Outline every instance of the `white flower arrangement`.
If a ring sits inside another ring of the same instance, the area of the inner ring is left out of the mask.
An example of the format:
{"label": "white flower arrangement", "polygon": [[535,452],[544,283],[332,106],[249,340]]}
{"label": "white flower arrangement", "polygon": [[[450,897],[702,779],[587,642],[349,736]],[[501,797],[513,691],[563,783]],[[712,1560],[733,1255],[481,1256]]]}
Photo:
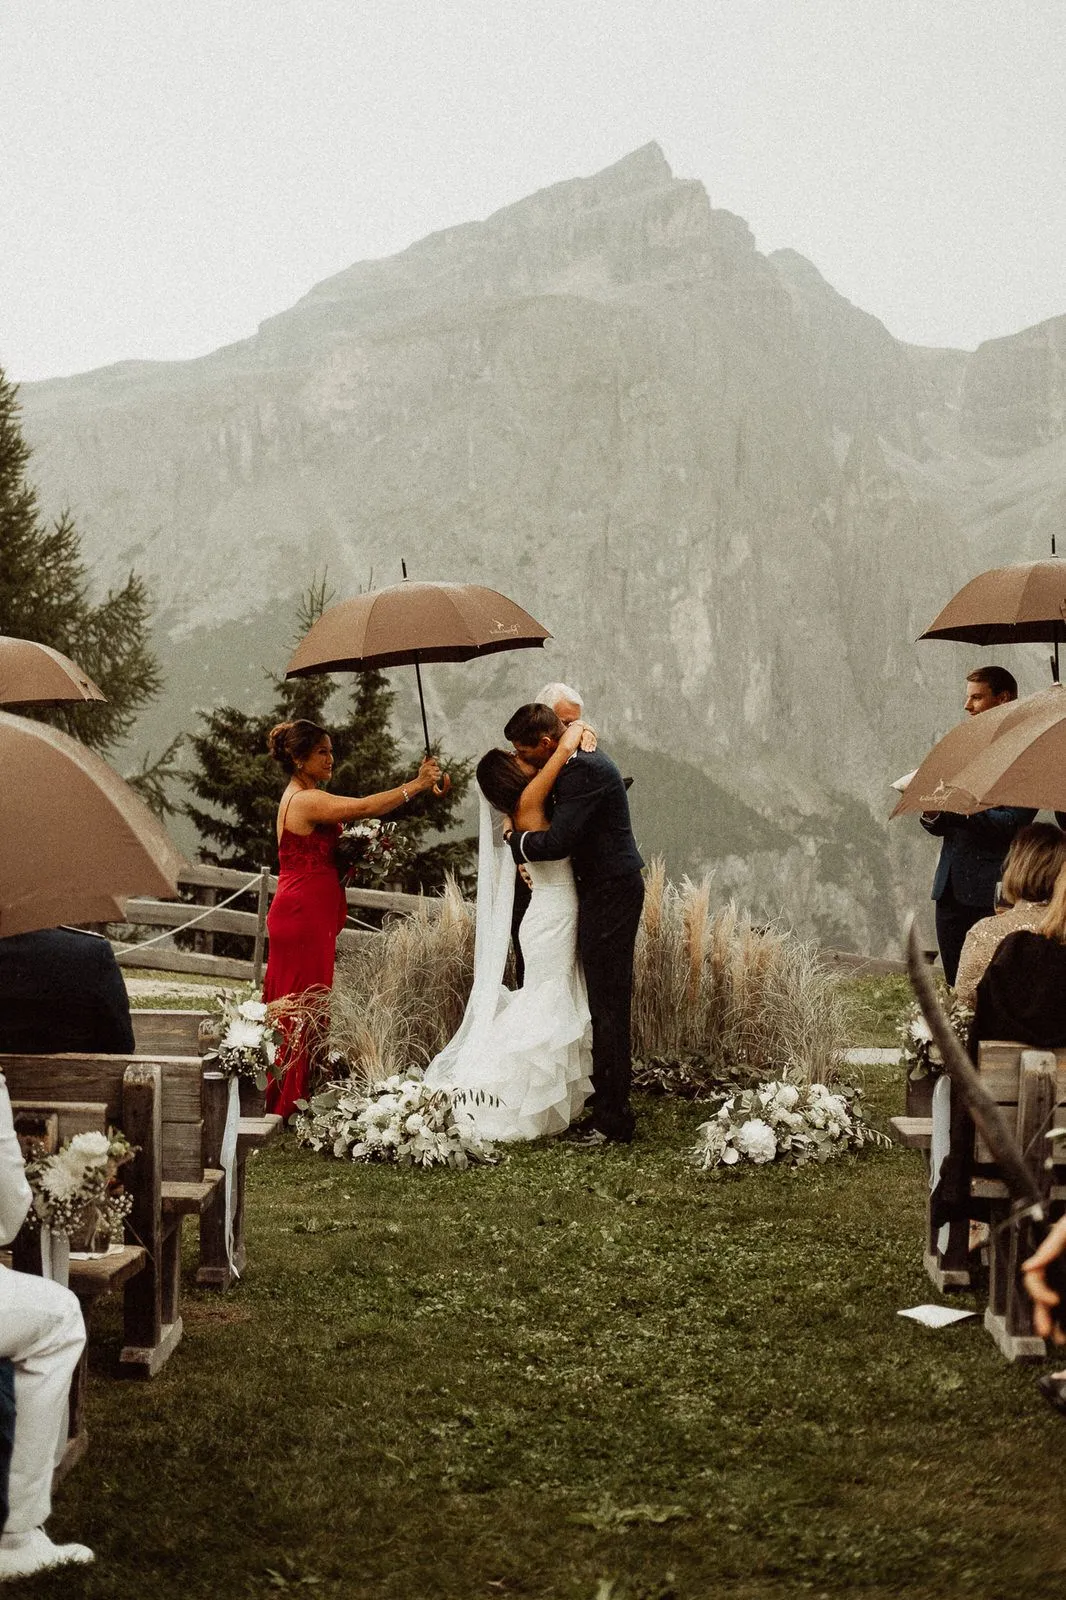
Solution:
{"label": "white flower arrangement", "polygon": [[440,1165],[465,1170],[471,1163],[487,1163],[496,1160],[494,1147],[477,1133],[471,1117],[460,1109],[463,1097],[443,1088],[429,1089],[418,1076],[393,1076],[369,1088],[352,1080],[331,1083],[321,1094],[301,1103],[293,1124],[298,1141],[315,1151],[354,1161],[378,1161],[425,1167]]}
{"label": "white flower arrangement", "polygon": [[122,1237],[124,1220],[132,1208],[132,1200],[117,1182],[118,1169],[136,1153],[124,1135],[110,1128],[108,1133],[88,1132],[73,1136],[54,1154],[38,1156],[26,1163],[26,1175],[34,1198],[28,1219],[32,1226],[45,1226],[56,1234],[85,1236],[87,1249],[96,1249],[100,1238]]}
{"label": "white flower arrangement", "polygon": [[[914,1081],[929,1075],[937,1076],[944,1070],[939,1050],[934,1043],[929,1027],[918,1004],[914,1003],[902,1018],[897,1029],[897,1036],[900,1042],[901,1059],[907,1069],[907,1076]],[[966,1049],[974,1013],[952,993],[949,997],[946,1006],[948,1019],[961,1044]]]}
{"label": "white flower arrangement", "polygon": [[262,1000],[250,998],[239,1001],[231,995],[221,994],[216,998],[221,1014],[211,1029],[212,1046],[203,1056],[204,1064],[213,1066],[227,1076],[243,1077],[253,1081],[260,1090],[265,1089],[268,1069],[279,1075],[277,1057],[282,1035],[270,1017],[268,1006]]}
{"label": "white flower arrangement", "polygon": [[797,1166],[813,1161],[823,1162],[869,1144],[890,1145],[890,1140],[867,1123],[861,1105],[861,1091],[850,1085],[833,1090],[820,1083],[799,1085],[784,1081],[775,1081],[725,1098],[714,1116],[698,1128],[696,1144],[688,1154],[694,1165],[706,1171],[738,1167],[744,1160],[758,1166],[778,1161]]}

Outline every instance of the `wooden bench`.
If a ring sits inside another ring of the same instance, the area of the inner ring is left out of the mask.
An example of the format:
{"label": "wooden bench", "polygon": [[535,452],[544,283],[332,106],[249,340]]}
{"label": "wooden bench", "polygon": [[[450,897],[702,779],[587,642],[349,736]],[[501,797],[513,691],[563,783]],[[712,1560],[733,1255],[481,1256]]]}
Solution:
{"label": "wooden bench", "polygon": [[181,1226],[184,1215],[203,1213],[217,1194],[224,1175],[203,1165],[204,1083],[199,1061],[184,1057],[142,1058],[98,1055],[1,1056],[0,1063],[13,1101],[58,1107],[91,1103],[104,1106],[104,1122],[122,1130],[138,1152],[123,1170],[123,1181],[134,1203],[127,1225],[127,1243],[144,1247],[145,1268],[123,1282],[124,1341],[119,1370],[130,1375],[154,1377],[180,1341],[183,1332],[180,1311]]}
{"label": "wooden bench", "polygon": [[[1032,1050],[1017,1042],[988,1041],[980,1045],[978,1068],[984,1084],[1004,1114],[1017,1139],[1052,1215],[1061,1211],[1066,1198],[1066,1138],[1052,1142],[1045,1137],[1051,1127],[1066,1127],[1066,1049],[1050,1052]],[[1015,1207],[992,1154],[979,1132],[975,1137],[970,1199],[982,1202],[989,1210],[989,1294],[983,1322],[1004,1355],[1011,1361],[1040,1360],[1046,1355],[1045,1342],[1033,1333],[1031,1303],[1021,1280],[1020,1263],[1027,1248],[1024,1230],[1009,1223]],[[965,1271],[964,1246],[968,1248],[969,1206],[966,1214],[950,1221],[948,1249],[938,1252],[930,1223],[926,1268],[940,1288],[962,1287],[950,1274]],[[895,1133],[909,1146],[928,1150],[932,1128],[931,1118],[892,1118]]]}
{"label": "wooden bench", "polygon": [[[1057,1215],[1066,1199],[1066,1139],[1050,1142],[1045,1135],[1051,1127],[1066,1127],[1066,1048],[1053,1052],[1036,1051],[1014,1042],[982,1042],[978,1062],[982,1080],[1016,1132],[1017,1140],[1031,1168],[1045,1202]],[[975,1166],[970,1188],[972,1196],[989,1203],[989,1301],[983,1321],[1004,1355],[1011,1361],[1041,1360],[1046,1355],[1045,1342],[1033,1332],[1031,1303],[1021,1280],[1019,1266],[1027,1251],[1025,1230],[1007,1223],[1015,1207],[988,1148],[979,1134],[975,1138]]]}
{"label": "wooden bench", "polygon": [[[15,1100],[11,1106],[16,1131],[21,1138],[39,1138],[42,1132],[52,1135],[46,1147],[48,1153],[78,1133],[107,1130],[106,1103],[74,1102],[59,1105]],[[97,1260],[70,1260],[68,1283],[77,1296],[88,1328],[94,1303],[108,1293],[121,1288],[147,1265],[147,1253],[141,1245],[128,1245]],[[85,1403],[88,1373],[88,1350],[87,1346],[73,1375],[70,1392],[67,1440],[52,1481],[57,1484],[85,1454],[88,1446]],[[10,1247],[10,1264],[14,1270],[40,1275],[42,1271],[41,1230],[24,1225]]]}
{"label": "wooden bench", "polygon": [[[233,1260],[231,1265],[226,1249],[226,1204],[224,1184],[200,1216],[200,1262],[196,1279],[198,1286],[226,1290],[245,1271],[247,1259],[245,1236],[245,1200],[247,1157],[281,1132],[283,1124],[279,1115],[265,1113],[265,1095],[245,1079],[239,1085],[241,1112],[234,1177]],[[199,1027],[212,1014],[197,1010],[159,1010],[131,1012],[137,1055],[161,1052],[199,1058]],[[205,1170],[219,1168],[228,1104],[228,1081],[208,1068],[204,1072],[204,1115],[202,1152]]]}

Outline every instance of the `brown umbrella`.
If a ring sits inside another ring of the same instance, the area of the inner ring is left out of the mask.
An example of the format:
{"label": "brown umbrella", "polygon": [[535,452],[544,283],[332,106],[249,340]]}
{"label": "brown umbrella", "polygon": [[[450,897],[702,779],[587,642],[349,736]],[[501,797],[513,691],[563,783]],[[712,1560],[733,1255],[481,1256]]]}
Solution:
{"label": "brown umbrella", "polygon": [[920,638],[955,640],[981,645],[1046,642],[1054,645],[1053,673],[1056,683],[1059,678],[1059,645],[1066,642],[1066,560],[1052,559],[989,569],[963,586],[941,611]]}
{"label": "brown umbrella", "polygon": [[161,826],[134,792],[102,759],[66,735],[46,725],[0,711],[0,760],[8,777],[0,793],[0,938],[69,921],[111,921],[121,917],[123,899],[133,893],[174,897],[177,877],[185,863]]}
{"label": "brown umbrella", "polygon": [[541,646],[551,634],[516,603],[493,590],[468,583],[405,582],[348,599],[327,609],[304,637],[288,665],[285,676],[294,677],[332,671],[357,671],[411,664],[415,665],[427,755],[430,747],[419,664],[434,661],[463,661],[490,653]]}
{"label": "brown umbrella", "polygon": [[938,809],[968,815],[994,806],[1005,805],[1066,810],[1066,689],[1057,684],[1044,691],[985,711],[950,730],[935,746],[917,770],[891,816]]}
{"label": "brown umbrella", "polygon": [[0,705],[25,704],[55,705],[67,702],[106,701],[106,697],[77,664],[60,652],[38,642],[0,634]]}

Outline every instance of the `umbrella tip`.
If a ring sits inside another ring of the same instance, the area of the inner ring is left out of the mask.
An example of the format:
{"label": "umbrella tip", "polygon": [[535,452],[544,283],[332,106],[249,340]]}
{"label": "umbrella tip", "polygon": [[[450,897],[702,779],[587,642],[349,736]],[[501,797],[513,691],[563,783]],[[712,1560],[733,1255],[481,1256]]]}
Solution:
{"label": "umbrella tip", "polygon": [[408,576],[406,560],[401,557],[401,566],[403,579],[406,581]]}

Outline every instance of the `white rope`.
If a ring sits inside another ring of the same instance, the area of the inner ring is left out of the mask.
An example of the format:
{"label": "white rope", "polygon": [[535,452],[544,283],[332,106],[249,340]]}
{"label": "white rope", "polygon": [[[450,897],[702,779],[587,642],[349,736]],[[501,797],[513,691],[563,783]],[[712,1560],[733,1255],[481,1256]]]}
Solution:
{"label": "white rope", "polygon": [[251,887],[259,885],[261,873],[256,874],[224,900],[206,908],[200,915],[176,927],[166,930],[161,934],[137,943],[134,947],[139,950],[174,937],[176,933],[184,932],[206,920],[216,911],[222,909],[247,892]]}
{"label": "white rope", "polygon": [[[206,920],[216,911],[224,908],[246,893],[261,880],[258,872],[226,899],[206,908],[200,915],[149,939],[138,941],[134,948],[140,950],[172,938],[177,933],[183,933]],[[346,926],[353,925],[357,928],[378,932],[380,929],[359,919],[348,912],[346,919]]]}

